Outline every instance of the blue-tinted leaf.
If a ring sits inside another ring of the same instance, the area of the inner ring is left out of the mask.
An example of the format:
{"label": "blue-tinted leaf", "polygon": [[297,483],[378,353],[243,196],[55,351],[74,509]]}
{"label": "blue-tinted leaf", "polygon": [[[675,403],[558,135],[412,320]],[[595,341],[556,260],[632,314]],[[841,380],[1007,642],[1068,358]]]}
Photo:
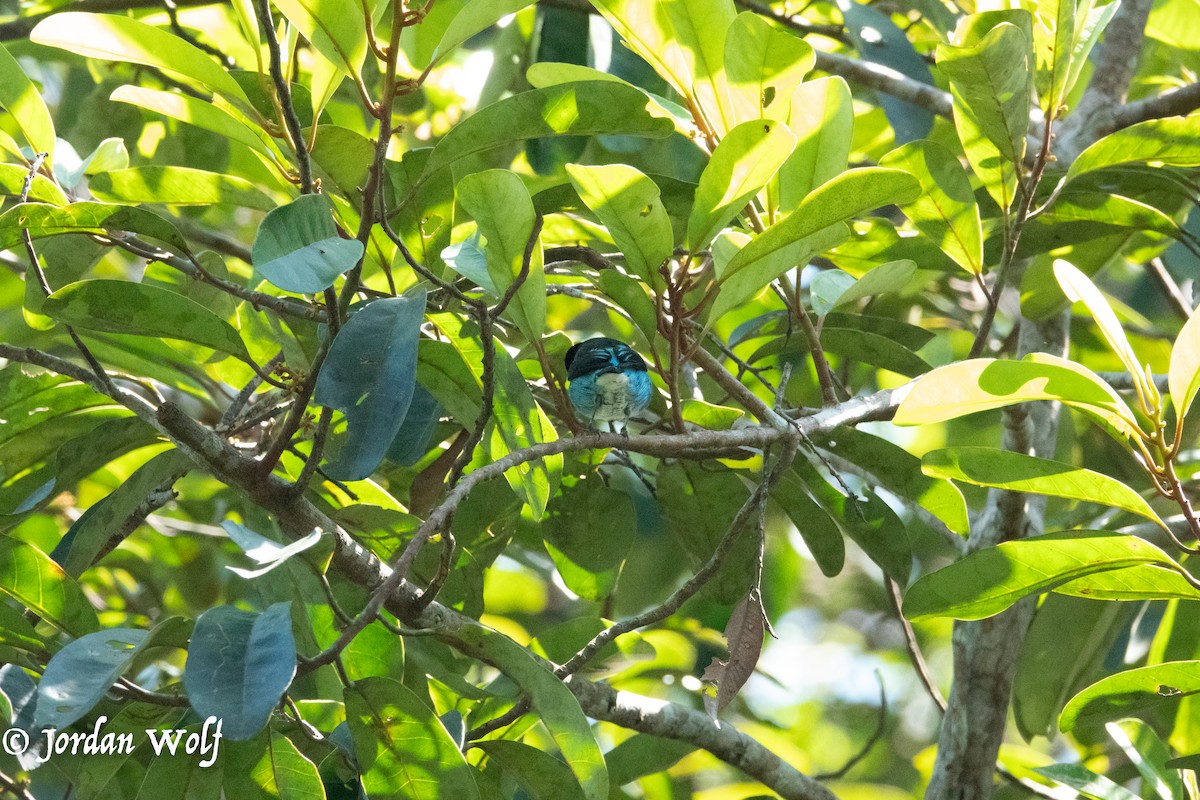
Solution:
{"label": "blue-tinted leaf", "polygon": [[286,291],[305,293],[320,292],[333,285],[338,276],[355,266],[365,252],[362,243],[354,239],[344,239],[339,236],[334,222],[332,203],[326,195],[305,195],[284,206],[274,209],[262,221],[252,248],[252,260],[257,270],[271,283]]}
{"label": "blue-tinted leaf", "polygon": [[318,377],[314,395],[315,402],[341,411],[346,415],[348,431],[345,443],[337,459],[326,466],[326,473],[339,480],[360,480],[370,475],[384,458],[408,411],[416,382],[417,345],[424,316],[426,292],[419,287],[401,297],[376,300],[363,307],[342,326]]}
{"label": "blue-tinted leaf", "polygon": [[223,721],[223,734],[232,741],[246,741],[263,728],[295,674],[295,647],[290,618],[290,602],[275,603],[263,613],[249,612],[229,606],[217,606],[206,611],[197,619],[189,647],[183,682],[192,706],[201,717],[215,716]]}

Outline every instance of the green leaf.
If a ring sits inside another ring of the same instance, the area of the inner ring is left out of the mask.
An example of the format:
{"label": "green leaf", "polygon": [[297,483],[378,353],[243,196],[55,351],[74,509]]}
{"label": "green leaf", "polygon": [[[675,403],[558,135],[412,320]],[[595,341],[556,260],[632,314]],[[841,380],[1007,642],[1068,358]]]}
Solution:
{"label": "green leaf", "polygon": [[844,240],[846,233],[841,223],[869,210],[894,202],[907,202],[919,192],[917,181],[904,172],[879,168],[864,168],[846,171],[814,191],[786,218],[750,242],[731,259],[720,278],[721,288],[709,317],[712,321],[756,294],[788,270],[804,263],[814,255]]}
{"label": "green leaf", "polygon": [[656,117],[652,112],[653,104],[643,92],[630,86],[608,81],[587,81],[577,83],[563,84],[516,94],[484,108],[457,124],[439,141],[426,162],[420,183],[461,158],[505,144],[538,137],[559,135],[620,134],[661,138],[670,134],[674,127],[672,121]]}
{"label": "green leaf", "polygon": [[1084,150],[1072,163],[1066,177],[1068,181],[1086,173],[1105,168],[1124,164],[1154,162],[1164,166],[1187,167],[1200,166],[1200,115],[1195,114],[1185,117],[1171,117],[1138,123],[1103,137]]}
{"label": "green leaf", "polygon": [[804,483],[795,471],[790,469],[782,472],[772,490],[771,496],[796,527],[822,573],[829,578],[841,573],[845,559],[845,546],[840,528],[826,511],[810,497]]}
{"label": "green leaf", "polygon": [[175,205],[228,205],[270,211],[278,204],[253,183],[235,176],[184,167],[160,166],[143,166],[104,172],[89,180],[88,189],[97,199],[112,202],[145,203],[159,203]]}
{"label": "green leaf", "polygon": [[1139,719],[1129,719],[1107,723],[1105,727],[1110,736],[1124,752],[1142,776],[1144,796],[1151,790],[1162,800],[1187,800],[1182,780],[1178,772],[1164,765],[1172,757],[1167,747],[1149,724]]}
{"label": "green leaf", "polygon": [[1157,392],[1146,378],[1143,368],[1129,343],[1123,327],[1106,299],[1086,275],[1069,263],[1057,258],[1053,266],[1055,276],[1067,299],[1073,303],[1082,301],[1093,317],[1104,338],[1130,374],[1142,397],[1157,398]]}
{"label": "green leaf", "polygon": [[807,459],[795,459],[792,468],[802,479],[814,499],[829,513],[845,534],[861,548],[865,554],[888,575],[900,582],[907,582],[911,575],[913,552],[904,524],[884,501],[868,490],[866,497],[848,497],[828,482]]}
{"label": "green leaf", "polygon": [[956,447],[928,452],[923,458],[921,468],[926,475],[1012,491],[1027,492],[1097,503],[1128,511],[1165,526],[1161,519],[1136,491],[1112,477],[1069,464],[987,447]]}
{"label": "green leaf", "polygon": [[62,207],[38,203],[27,203],[14,206],[0,216],[0,249],[11,249],[23,242],[21,230],[27,230],[34,239],[66,233],[87,233],[104,234],[112,232],[134,232],[165,242],[183,254],[189,252],[186,241],[172,223],[148,210],[134,206],[111,205],[92,202],[78,202]]}
{"label": "green leaf", "polygon": [[63,49],[83,56],[104,60],[128,62],[162,69],[172,74],[192,79],[233,101],[249,105],[249,100],[233,77],[213,58],[185,40],[161,29],[129,17],[81,12],[64,12],[55,14],[41,21],[30,34],[30,39],[38,44]]}
{"label": "green leaf", "polygon": [[[64,206],[69,202],[66,196],[58,186],[41,174],[36,174],[30,187],[29,200],[35,202],[44,202],[59,206]],[[23,165],[9,164],[0,164],[0,193],[19,197],[22,191],[25,180],[28,174],[28,167]]]}
{"label": "green leaf", "polygon": [[529,695],[533,709],[549,731],[580,786],[586,800],[607,800],[609,789],[608,777],[603,756],[577,700],[568,687],[541,661],[507,637],[482,626],[471,626],[460,630],[459,636],[472,652],[495,666]]}
{"label": "green leaf", "polygon": [[48,153],[48,162],[52,162],[55,144],[55,131],[52,118],[37,88],[24,73],[19,64],[4,46],[0,45],[0,108],[7,110],[33,151]]}
{"label": "green leaf", "polygon": [[836,298],[835,308],[849,304],[866,297],[897,292],[907,286],[916,274],[917,270],[916,263],[906,258],[881,264],[873,268],[861,277],[848,289]]}
{"label": "green leaf", "polygon": [[0,538],[0,591],[72,636],[81,636],[98,628],[99,624],[95,611],[77,583],[46,555],[32,545],[6,536]]}
{"label": "green leaf", "polygon": [[478,743],[477,747],[487,753],[490,762],[498,764],[503,770],[514,777],[531,800],[583,800],[583,793],[566,764],[553,756],[528,745],[516,741],[498,740],[487,740]]}
{"label": "green leaf", "polygon": [[830,76],[802,83],[792,93],[790,111],[787,121],[788,127],[797,137],[796,147],[778,171],[778,210],[784,214],[794,211],[810,192],[840,175],[846,168],[852,144],[854,119],[851,93],[844,79],[838,76]]}
{"label": "green leaf", "polygon": [[848,328],[841,328],[826,324],[821,330],[821,339],[824,351],[835,354],[909,377],[914,377],[927,373],[932,367],[922,358],[892,339],[876,333]]}
{"label": "green leaf", "polygon": [[1163,706],[1170,706],[1187,696],[1200,694],[1200,661],[1176,661],[1123,671],[1094,683],[1070,699],[1059,718],[1059,728],[1064,732],[1145,712]]}
{"label": "green leaf", "polygon": [[814,434],[813,439],[822,448],[857,465],[875,478],[879,485],[891,492],[910,501],[942,521],[952,532],[965,536],[969,529],[966,505],[960,491],[949,481],[933,478],[921,473],[921,461],[904,449],[886,439],[849,427],[842,427],[825,434]]}
{"label": "green leaf", "polygon": [[711,404],[699,399],[685,398],[682,403],[682,416],[685,422],[691,423],[703,428],[714,430],[728,430],[740,419],[745,416],[745,411],[736,408]]}
{"label": "green leaf", "polygon": [[269,158],[275,158],[275,150],[269,136],[259,129],[252,127],[228,109],[181,93],[154,90],[129,85],[119,87],[111,93],[110,99],[116,102],[128,103],[198,127],[244,145]]}
{"label": "green leaf", "polygon": [[[548,507],[542,523],[542,534],[548,549],[566,584],[574,593],[591,600],[601,600],[610,593],[637,531],[637,517],[633,502],[629,495],[606,486],[594,475],[561,492]],[[606,530],[608,534],[600,538],[594,534],[599,530]]]}
{"label": "green leaf", "polygon": [[[496,393],[493,414],[495,425],[488,441],[488,452],[493,460],[499,459],[511,452],[540,443],[555,441],[558,437],[551,421],[533,397],[529,387],[518,366],[505,349],[497,346],[495,362]],[[540,519],[557,484],[558,477],[562,470],[563,458],[561,453],[524,463],[506,470],[505,477],[522,501],[530,506],[535,520]]]}
{"label": "green leaf", "polygon": [[248,742],[230,742],[227,753],[222,754],[224,796],[243,798],[247,800],[271,800],[286,798],[290,800],[325,800],[326,794],[317,766],[300,752],[288,737],[274,730],[268,730]]}
{"label": "green leaf", "polygon": [[56,653],[47,664],[38,687],[38,701],[34,721],[36,730],[48,726],[61,729],[66,728],[89,713],[111,688],[117,679],[128,668],[148,637],[148,631],[128,628],[113,628],[98,631],[85,635],[69,643]]}
{"label": "green leaf", "polygon": [[349,432],[338,458],[325,466],[326,473],[339,480],[360,480],[369,476],[382,461],[405,418],[413,396],[421,325],[424,320],[426,293],[421,286],[400,297],[377,299],[362,307],[341,327],[317,378],[314,396],[316,403],[344,412]]}
{"label": "green leaf", "polygon": [[[601,291],[619,305],[629,316],[647,342],[654,342],[657,335],[657,314],[654,305],[643,283],[616,270],[603,270],[597,275],[596,282]],[[661,283],[661,276],[657,282]]]}
{"label": "green leaf", "polygon": [[1020,163],[1025,153],[1025,137],[1029,124],[1030,92],[1030,61],[1031,43],[1025,31],[1013,24],[1004,22],[993,27],[977,44],[959,47],[943,43],[938,45],[936,58],[938,66],[950,79],[956,115],[966,113],[975,120],[984,136],[996,147],[1003,158],[1012,163]]}
{"label": "green leaf", "polygon": [[198,616],[189,646],[183,681],[191,705],[201,717],[214,716],[223,721],[224,735],[231,741],[244,741],[254,736],[266,725],[273,710],[295,675],[295,644],[292,633],[289,602],[280,602],[260,613],[241,610],[232,606],[215,606]]}
{"label": "green leaf", "polygon": [[791,153],[797,139],[782,122],[771,120],[756,120],[739,124],[720,141],[701,175],[688,225],[687,246],[693,251],[705,250],[716,235],[768,182]]}
{"label": "green leaf", "polygon": [[513,14],[532,4],[535,0],[483,0],[479,2],[467,2],[447,26],[430,57],[436,60],[442,60],[455,49],[473,36],[485,30],[506,16]]}
{"label": "green leaf", "polygon": [[736,17],[726,33],[724,57],[725,72],[735,121],[741,123],[764,118],[787,122],[791,108],[791,94],[813,67],[815,59],[811,46],[790,32],[774,27],[762,16],[751,11],[744,11]]}
{"label": "green leaf", "polygon": [[1038,606],[1022,647],[1012,692],[1014,718],[1023,737],[1029,742],[1035,736],[1051,736],[1059,715],[1069,698],[1086,686],[1100,669],[1117,636],[1128,627],[1137,604],[1106,603],[1056,593],[1048,594]]}
{"label": "green leaf", "polygon": [[193,463],[181,451],[173,449],[156,456],[141,466],[106,497],[92,505],[73,524],[50,556],[72,577],[77,577],[93,565],[95,558],[113,538],[120,535],[121,527],[159,486],[171,478],[182,476]]}
{"label": "green leaf", "polygon": [[1095,800],[1139,800],[1137,795],[1105,777],[1095,773],[1080,764],[1056,764],[1045,767],[1034,768],[1033,771],[1052,780],[1076,790],[1086,797]]}
{"label": "green leaf", "polygon": [[[628,271],[653,287],[662,283],[659,267],[671,256],[674,244],[671,223],[660,199],[660,190],[656,184],[635,168],[620,164],[605,166],[590,166],[567,164],[566,171],[581,200],[604,224],[618,248],[625,255]],[[602,279],[609,273],[605,272],[600,274]]]}
{"label": "green leaf", "polygon": [[[729,470],[707,470],[695,463],[683,462],[660,467],[657,477],[658,500],[670,529],[686,553],[693,570],[698,570],[706,563],[727,532],[739,508],[748,496],[746,487],[738,476]],[[733,605],[746,595],[753,579],[753,566],[757,551],[756,538],[747,526],[737,534],[738,539],[728,552],[724,562],[701,592],[713,601],[726,605]]]}
{"label": "green leaf", "polygon": [[1170,600],[1175,599],[1200,600],[1200,590],[1193,586],[1176,570],[1150,564],[1140,564],[1120,569],[1091,574],[1057,586],[1054,591],[1061,594],[1094,599],[1127,601],[1136,600]]}
{"label": "green leaf", "polygon": [[914,425],[942,422],[969,414],[1034,400],[1057,400],[1083,411],[1120,442],[1138,435],[1134,414],[1119,396],[1094,373],[1075,363],[1048,354],[1035,353],[1018,362],[989,359],[972,359],[937,368],[914,383],[902,400],[893,419],[895,425]]}
{"label": "green leaf", "polygon": [[234,327],[204,306],[174,292],[154,286],[119,280],[98,279],[74,282],[46,297],[42,312],[58,321],[86,330],[166,338],[187,341],[227,353],[247,362],[252,361],[242,340]]}
{"label": "green leaf", "polygon": [[367,677],[344,690],[346,716],[353,742],[355,759],[361,770],[362,788],[372,798],[380,800],[439,800],[443,797],[470,799],[480,797],[472,769],[466,762],[459,748],[435,713],[418,695],[401,683],[384,677]]}
{"label": "green leaf", "polygon": [[[520,274],[527,245],[534,229],[536,214],[528,192],[520,178],[513,172],[499,169],[473,173],[462,178],[456,186],[457,200],[476,222],[485,240],[488,272],[498,293],[505,293]],[[539,339],[545,330],[546,308],[545,280],[540,243],[534,243],[527,278],[517,291],[507,310],[522,331],[531,340]]]}
{"label": "green leaf", "polygon": [[1021,540],[1009,541],[971,553],[953,564],[921,578],[909,588],[904,601],[904,616],[914,620],[937,617],[952,617],[958,619],[982,619],[997,614],[1025,596],[1051,590],[1061,584],[1093,573],[1119,569],[1139,564],[1151,564],[1178,570],[1178,565],[1160,549],[1137,537],[1106,532],[1081,530],[1048,534]]}
{"label": "green leaf", "polygon": [[921,195],[913,202],[902,206],[906,215],[920,231],[931,238],[943,251],[968,272],[978,274],[984,270],[982,229],[980,215],[969,179],[956,157],[942,145],[929,140],[916,140],[887,154],[879,161],[882,166],[905,170],[916,178],[921,186]]}
{"label": "green leaf", "polygon": [[456,421],[469,430],[473,426],[480,413],[482,385],[479,378],[452,344],[448,342],[424,339],[419,342],[417,375],[419,383],[427,388]]}
{"label": "green leaf", "polygon": [[1168,388],[1178,419],[1182,420],[1187,413],[1200,387],[1200,313],[1193,313],[1189,320],[1183,326],[1172,347],[1168,376]]}
{"label": "green leaf", "polygon": [[695,750],[696,746],[688,742],[664,738],[642,733],[635,733],[608,752],[606,757],[613,786],[623,786],[639,778],[668,770],[682,758]]}
{"label": "green leaf", "polygon": [[360,74],[367,51],[367,42],[362,5],[354,0],[280,0],[274,3],[279,10],[305,37],[322,56],[344,73],[353,76]]}
{"label": "green leaf", "polygon": [[45,657],[46,646],[41,636],[37,634],[32,624],[19,612],[6,602],[2,602],[0,606],[0,646],[14,648]]}
{"label": "green leaf", "polygon": [[332,204],[327,195],[304,195],[268,213],[260,225],[252,249],[252,259],[256,269],[271,283],[284,290],[301,293],[316,293],[332,286],[339,276],[356,265],[363,256],[364,248],[360,240],[340,238],[334,221]]}
{"label": "green leaf", "polygon": [[1075,32],[1068,72],[1062,91],[1065,100],[1076,85],[1085,65],[1089,63],[1089,55],[1110,21],[1121,6],[1119,0],[1108,2],[1098,7],[1092,7],[1092,3],[1081,1],[1075,11]]}

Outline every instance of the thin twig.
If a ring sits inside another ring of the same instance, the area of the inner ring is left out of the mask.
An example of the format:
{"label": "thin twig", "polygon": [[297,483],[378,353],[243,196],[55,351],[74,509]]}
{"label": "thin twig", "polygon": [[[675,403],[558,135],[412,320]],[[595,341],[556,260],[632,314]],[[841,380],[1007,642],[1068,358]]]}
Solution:
{"label": "thin twig", "polygon": [[890,602],[898,620],[902,627],[909,657],[918,676],[927,693],[940,711],[944,713],[947,707],[947,702],[934,682],[922,653],[913,628],[911,624],[903,614],[901,606],[902,600],[898,584],[890,578],[885,578]]}
{"label": "thin twig", "polygon": [[270,58],[269,70],[274,83],[278,101],[282,110],[283,122],[288,131],[296,156],[300,192],[305,195],[313,191],[311,165],[299,118],[292,101],[290,86],[282,71],[282,59],[279,42],[275,31],[268,0],[254,0],[256,11],[264,30]]}
{"label": "thin twig", "polygon": [[834,781],[842,779],[850,770],[864,759],[882,738],[886,730],[888,715],[888,707],[885,686],[881,675],[877,670],[875,674],[879,685],[880,699],[878,719],[875,730],[859,751],[853,756],[840,768],[831,772],[814,774],[813,779],[821,781]]}

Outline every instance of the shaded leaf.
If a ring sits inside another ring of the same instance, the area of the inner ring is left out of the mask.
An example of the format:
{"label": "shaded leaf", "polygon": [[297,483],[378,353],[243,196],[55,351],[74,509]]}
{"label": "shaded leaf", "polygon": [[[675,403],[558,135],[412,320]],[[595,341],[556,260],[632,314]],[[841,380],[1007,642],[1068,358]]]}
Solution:
{"label": "shaded leaf", "polygon": [[78,202],[61,207],[38,203],[27,203],[14,206],[0,216],[0,249],[11,249],[23,242],[21,230],[27,230],[33,239],[67,233],[93,233],[100,234],[124,232],[138,233],[166,243],[182,253],[189,252],[187,243],[174,225],[151,211],[135,206],[110,205],[92,202]]}
{"label": "shaded leaf", "polygon": [[288,204],[274,209],[262,220],[252,247],[252,259],[256,270],[274,285],[286,291],[302,293],[316,293],[330,287],[340,275],[354,267],[363,256],[364,248],[361,241],[340,237],[334,221],[332,202],[325,194],[301,196]]}
{"label": "shaded leaf", "polygon": [[361,770],[363,789],[371,798],[404,798],[408,800],[439,800],[443,797],[480,798],[471,769],[440,719],[414,692],[399,682],[383,677],[367,677],[344,690],[347,718],[353,742],[355,759]]}
{"label": "shaded leaf", "polygon": [[204,306],[174,292],[151,285],[118,280],[96,279],[72,283],[48,296],[43,305],[43,312],[57,321],[87,330],[176,339],[191,342],[226,353],[248,362],[250,357],[240,336],[232,326]]}
{"label": "shaded leaf", "polygon": [[93,177],[87,187],[98,199],[112,202],[159,203],[178,205],[229,205],[268,211],[276,207],[276,202],[251,182],[231,175],[181,167],[151,165],[104,172]]}
{"label": "shaded leaf", "polygon": [[114,628],[97,631],[83,636],[69,643],[54,655],[47,664],[38,687],[38,702],[33,725],[39,729],[45,726],[62,729],[69,726],[89,713],[111,688],[117,679],[130,665],[147,639],[148,631],[128,628]]}
{"label": "shaded leaf", "polygon": [[296,670],[295,648],[290,619],[290,602],[275,603],[262,613],[246,611],[230,606],[215,606],[198,616],[189,646],[183,681],[191,705],[201,717],[215,716],[223,721],[224,734],[230,741],[244,741],[258,733],[267,723],[273,710],[291,682]]}
{"label": "shaded leaf", "polygon": [[426,296],[425,288],[419,287],[400,297],[379,299],[366,304],[341,327],[318,376],[313,396],[316,402],[343,412],[347,420],[348,432],[344,446],[336,459],[325,466],[326,473],[339,480],[360,480],[370,475],[382,461],[406,416],[415,388],[420,327],[424,319]]}
{"label": "shaded leaf", "polygon": [[500,765],[503,770],[514,776],[531,800],[583,800],[584,794],[567,765],[558,759],[538,749],[519,742],[499,739],[478,742],[477,747],[487,753],[489,761]]}
{"label": "shaded leaf", "polygon": [[1089,172],[1122,164],[1154,162],[1166,166],[1189,167],[1200,166],[1200,114],[1183,117],[1171,117],[1141,122],[1105,136],[1086,148],[1072,163],[1065,179],[1070,180]]}

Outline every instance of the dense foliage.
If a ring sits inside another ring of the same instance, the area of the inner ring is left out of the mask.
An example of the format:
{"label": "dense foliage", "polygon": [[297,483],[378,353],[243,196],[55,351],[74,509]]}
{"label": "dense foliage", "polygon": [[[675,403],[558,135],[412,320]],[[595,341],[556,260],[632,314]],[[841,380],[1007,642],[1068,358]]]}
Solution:
{"label": "dense foliage", "polygon": [[[729,0],[434,0],[3,1],[0,10],[0,626],[0,795],[27,798],[749,798],[1014,797],[1200,800],[1200,648],[1195,416],[1184,418],[1200,387],[1195,168],[1200,166],[1196,41],[1200,12],[1189,0],[1051,0],[1000,7],[925,0],[767,5]],[[597,334],[629,342],[648,362],[655,392],[624,431],[576,418],[567,391],[566,349]],[[195,752],[162,750],[161,733],[181,730]]]}

